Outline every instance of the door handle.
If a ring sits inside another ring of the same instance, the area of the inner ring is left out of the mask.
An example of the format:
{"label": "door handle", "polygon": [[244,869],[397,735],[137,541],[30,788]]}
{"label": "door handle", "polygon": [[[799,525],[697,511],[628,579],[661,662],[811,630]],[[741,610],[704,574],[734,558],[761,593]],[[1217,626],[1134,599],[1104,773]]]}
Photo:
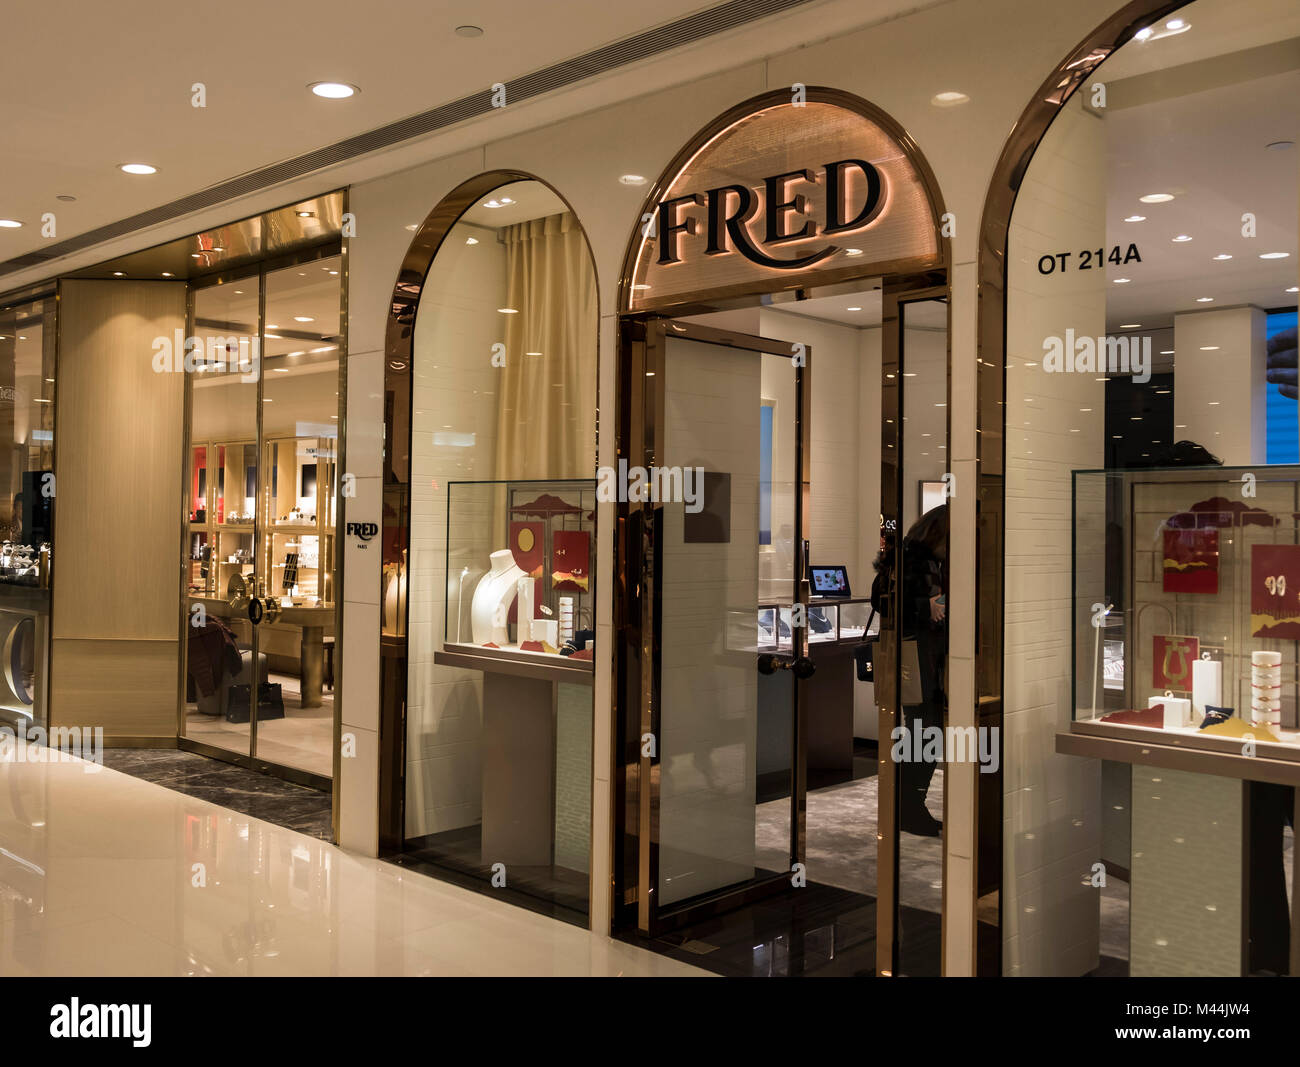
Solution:
{"label": "door handle", "polygon": [[254,626],[258,626],[263,622],[274,623],[280,612],[280,603],[277,598],[270,596],[258,596],[250,598],[247,611],[249,619]]}
{"label": "door handle", "polygon": [[816,672],[816,666],[810,657],[803,655],[787,660],[770,653],[758,656],[757,667],[760,674],[771,675],[778,670],[789,670],[799,679],[808,679]]}

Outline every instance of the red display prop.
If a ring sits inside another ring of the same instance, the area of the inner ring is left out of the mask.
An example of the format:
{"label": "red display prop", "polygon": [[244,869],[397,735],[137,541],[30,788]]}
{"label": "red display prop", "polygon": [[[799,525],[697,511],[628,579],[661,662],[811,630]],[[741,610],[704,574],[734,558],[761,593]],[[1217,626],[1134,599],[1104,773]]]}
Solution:
{"label": "red display prop", "polygon": [[1199,656],[1199,638],[1191,636],[1171,635],[1155,635],[1153,646],[1153,687],[1158,690],[1168,690],[1176,692],[1190,692],[1192,688],[1192,664]]}
{"label": "red display prop", "polygon": [[1217,529],[1166,529],[1163,533],[1163,592],[1217,595],[1219,587],[1219,537]]}
{"label": "red display prop", "polygon": [[1300,545],[1252,545],[1250,588],[1251,632],[1253,637],[1283,640],[1300,640]]}

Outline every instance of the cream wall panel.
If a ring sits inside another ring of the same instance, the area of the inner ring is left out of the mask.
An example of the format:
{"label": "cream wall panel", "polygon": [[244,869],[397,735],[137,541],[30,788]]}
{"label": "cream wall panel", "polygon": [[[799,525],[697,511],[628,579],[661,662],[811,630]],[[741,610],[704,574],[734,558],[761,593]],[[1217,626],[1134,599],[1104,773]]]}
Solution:
{"label": "cream wall panel", "polygon": [[60,309],[61,339],[56,424],[57,466],[54,638],[177,639],[180,575],[183,374],[154,372],[152,340],[184,328],[185,286],[174,282],[64,281]]}
{"label": "cream wall panel", "polygon": [[123,737],[175,737],[177,731],[179,646],[177,640],[54,639],[51,656],[52,694],[50,708],[52,726],[102,726],[106,740]]}

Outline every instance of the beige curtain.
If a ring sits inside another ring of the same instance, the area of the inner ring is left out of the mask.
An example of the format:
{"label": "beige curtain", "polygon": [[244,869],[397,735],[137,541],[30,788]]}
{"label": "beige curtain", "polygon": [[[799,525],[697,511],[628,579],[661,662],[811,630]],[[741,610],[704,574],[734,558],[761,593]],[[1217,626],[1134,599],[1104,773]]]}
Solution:
{"label": "beige curtain", "polygon": [[501,377],[495,477],[501,479],[594,478],[598,314],[595,277],[584,235],[572,213],[566,212],[503,228],[507,271],[507,306],[518,311],[505,317],[505,365]]}

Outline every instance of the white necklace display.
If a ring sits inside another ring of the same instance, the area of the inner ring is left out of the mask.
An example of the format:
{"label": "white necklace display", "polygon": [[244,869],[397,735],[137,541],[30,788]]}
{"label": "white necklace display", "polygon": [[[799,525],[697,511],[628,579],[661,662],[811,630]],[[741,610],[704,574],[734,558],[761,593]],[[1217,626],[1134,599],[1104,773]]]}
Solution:
{"label": "white necklace display", "polygon": [[518,579],[525,576],[523,570],[515,564],[511,550],[505,549],[491,553],[491,570],[480,579],[473,594],[471,605],[472,642],[481,645],[492,642],[503,648],[509,644],[507,620],[510,606],[516,596]]}

